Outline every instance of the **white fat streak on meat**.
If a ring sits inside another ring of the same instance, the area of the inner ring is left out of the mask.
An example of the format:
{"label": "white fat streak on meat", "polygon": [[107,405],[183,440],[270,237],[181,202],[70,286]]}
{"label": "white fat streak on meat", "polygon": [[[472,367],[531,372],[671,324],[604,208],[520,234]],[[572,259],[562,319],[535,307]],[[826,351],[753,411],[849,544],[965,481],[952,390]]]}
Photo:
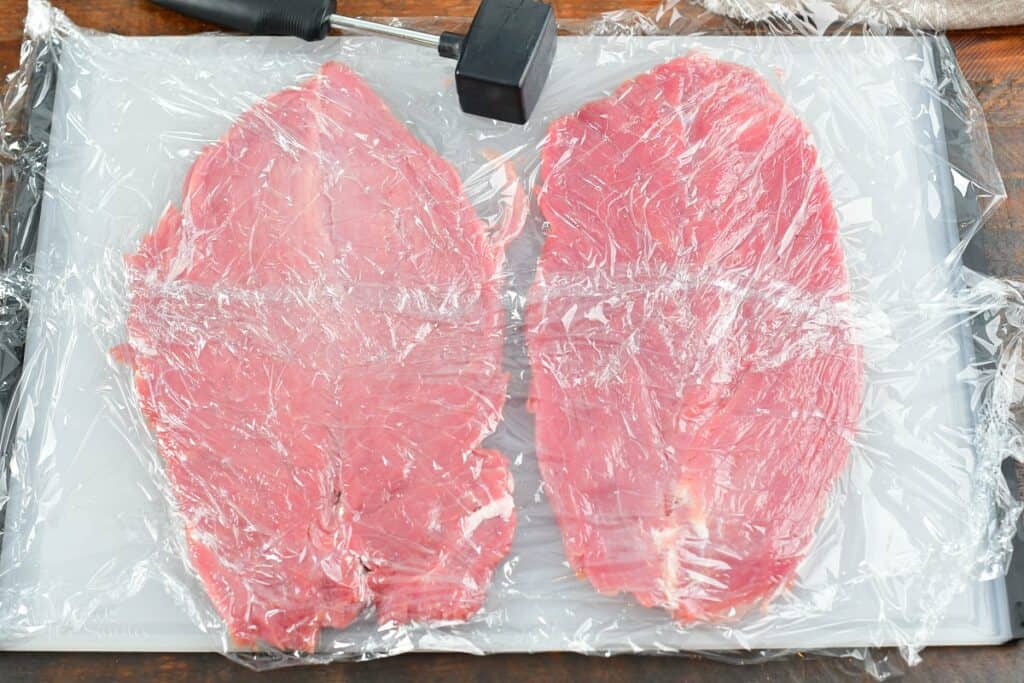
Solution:
{"label": "white fat streak on meat", "polygon": [[[679,543],[688,539],[683,535],[684,529],[691,529],[692,535],[703,541],[708,539],[709,534],[704,511],[694,509],[695,505],[689,484],[680,480],[673,491],[673,507],[665,517],[666,524],[651,530],[651,535],[659,554],[661,564],[659,586],[666,599],[666,606],[671,609],[676,609],[680,604],[681,592],[679,571]],[[690,580],[699,582],[711,579],[687,570],[687,575]],[[681,519],[680,511],[687,509],[690,514]]]}
{"label": "white fat streak on meat", "polygon": [[509,493],[496,500],[493,500],[479,508],[462,519],[461,527],[464,537],[469,538],[482,523],[488,520],[499,517],[506,522],[514,510],[514,500]]}

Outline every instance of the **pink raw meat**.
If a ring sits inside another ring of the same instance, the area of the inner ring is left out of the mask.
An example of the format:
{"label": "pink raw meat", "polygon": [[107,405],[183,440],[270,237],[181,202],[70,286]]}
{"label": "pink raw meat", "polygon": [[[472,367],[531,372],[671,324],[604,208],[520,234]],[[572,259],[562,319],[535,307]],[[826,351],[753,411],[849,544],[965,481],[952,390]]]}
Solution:
{"label": "pink raw meat", "polygon": [[203,150],[185,181],[181,211],[172,206],[128,261],[130,302],[127,342],[116,353],[133,367],[140,406],[153,432],[186,530],[190,560],[237,644],[313,651],[321,627],[344,627],[372,602],[379,621],[464,620],[481,608],[493,570],[508,551],[514,527],[511,475],[504,457],[479,445],[499,422],[507,381],[502,367],[501,236],[490,236],[464,196],[455,170],[409,132],[358,76],[333,62],[301,86],[276,93],[241,116],[220,141]]}
{"label": "pink raw meat", "polygon": [[754,70],[696,55],[671,61],[623,85],[613,94],[553,123],[543,149],[540,207],[550,225],[527,317],[539,464],[572,567],[603,593],[631,592],[643,605],[666,607],[679,622],[728,620],[771,598],[791,582],[821,517],[828,492],[844,467],[859,414],[863,361],[843,316],[849,305],[847,276],[831,196],[806,128]]}

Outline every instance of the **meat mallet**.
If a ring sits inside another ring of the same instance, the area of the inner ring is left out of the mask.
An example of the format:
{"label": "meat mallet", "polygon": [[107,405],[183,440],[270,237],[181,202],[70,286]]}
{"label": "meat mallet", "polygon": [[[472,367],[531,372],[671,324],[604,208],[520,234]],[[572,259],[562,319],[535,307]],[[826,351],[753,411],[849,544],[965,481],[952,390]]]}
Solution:
{"label": "meat mallet", "polygon": [[553,8],[549,4],[535,0],[482,0],[466,34],[445,31],[438,35],[335,14],[337,0],[153,0],[156,4],[234,30],[257,35],[290,35],[312,41],[323,39],[333,29],[363,34],[381,35],[435,48],[440,56],[456,60],[455,77],[460,106],[465,113],[521,124],[529,118],[549,74],[555,52],[557,27]]}

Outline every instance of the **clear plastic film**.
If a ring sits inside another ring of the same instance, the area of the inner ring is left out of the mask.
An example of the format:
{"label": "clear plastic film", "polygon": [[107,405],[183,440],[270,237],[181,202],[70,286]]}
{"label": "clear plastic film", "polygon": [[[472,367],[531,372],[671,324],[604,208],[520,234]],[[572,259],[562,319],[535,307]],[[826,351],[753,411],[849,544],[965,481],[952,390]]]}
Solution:
{"label": "clear plastic film", "polygon": [[[888,27],[934,30],[966,29],[993,26],[1011,26],[1024,22],[1024,7],[1015,0],[905,0],[898,2],[882,0],[699,0],[700,4],[709,10],[744,21],[761,21],[779,16],[820,15],[831,21],[836,20],[873,23]],[[678,5],[677,0],[665,4]]]}
{"label": "clear plastic film", "polygon": [[[848,26],[829,32],[803,15],[745,31],[667,4],[651,15],[617,13],[566,26],[547,88],[525,127],[471,117],[459,112],[451,63],[410,45],[373,38],[333,37],[321,42],[243,36],[123,37],[82,30],[41,0],[32,0],[21,69],[10,77],[3,104],[4,236],[4,525],[0,541],[0,639],[8,649],[218,650],[252,667],[384,656],[416,650],[478,653],[561,650],[598,654],[703,652],[730,659],[810,651],[858,657],[877,675],[870,648],[896,645],[911,664],[925,645],[1002,642],[1012,637],[1004,580],[1020,509],[1002,472],[1019,455],[1020,286],[962,265],[969,242],[1004,195],[979,108],[944,37]],[[450,28],[454,22],[423,19],[417,28]]]}

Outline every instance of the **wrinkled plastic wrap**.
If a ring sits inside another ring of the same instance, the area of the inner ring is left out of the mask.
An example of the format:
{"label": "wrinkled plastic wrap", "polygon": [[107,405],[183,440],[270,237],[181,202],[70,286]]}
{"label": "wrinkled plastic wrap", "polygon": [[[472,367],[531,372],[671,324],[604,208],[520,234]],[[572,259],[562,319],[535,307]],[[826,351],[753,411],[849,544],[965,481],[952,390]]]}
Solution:
{"label": "wrinkled plastic wrap", "polygon": [[[936,30],[969,29],[993,26],[1012,26],[1024,22],[1024,7],[1015,0],[907,0],[900,2],[883,0],[699,0],[700,4],[709,10],[745,21],[762,21],[776,16],[819,15],[834,20],[875,23],[890,27]],[[680,0],[674,0],[665,4],[678,5]]]}
{"label": "wrinkled plastic wrap", "polygon": [[667,5],[651,16],[621,13],[566,27],[548,85],[529,124],[521,127],[460,114],[450,64],[416,47],[373,38],[333,37],[319,43],[246,36],[120,37],[81,29],[40,0],[30,1],[21,69],[10,77],[3,103],[3,531],[0,537],[0,642],[20,649],[219,650],[253,667],[391,655],[414,650],[476,652],[567,650],[594,654],[705,652],[728,659],[810,650],[871,660],[871,647],[898,646],[911,664],[924,645],[1007,640],[1005,574],[1020,510],[1001,469],[1020,454],[1017,373],[1022,308],[1018,286],[963,266],[964,250],[1004,194],[979,108],[944,37],[844,28],[830,35],[805,17],[753,31],[692,32],[710,26]]}

